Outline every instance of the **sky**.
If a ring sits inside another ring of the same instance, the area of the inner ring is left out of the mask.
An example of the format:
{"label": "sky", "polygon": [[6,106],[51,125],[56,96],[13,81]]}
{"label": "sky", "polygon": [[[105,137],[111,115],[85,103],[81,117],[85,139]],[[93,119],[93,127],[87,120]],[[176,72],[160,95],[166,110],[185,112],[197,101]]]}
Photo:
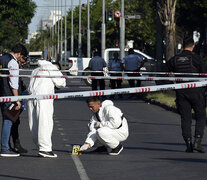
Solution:
{"label": "sky", "polygon": [[[49,15],[50,15],[50,11],[54,10],[54,5],[56,4],[57,7],[57,3],[61,4],[61,1],[62,1],[62,5],[64,6],[65,4],[65,0],[38,0],[33,0],[36,4],[37,6],[35,15],[32,20],[32,21],[29,25],[29,36],[39,28],[39,24],[42,18],[43,19],[48,19]],[[71,8],[71,0],[66,0],[66,4],[67,10]],[[74,6],[79,4],[79,0],[73,0],[73,2]],[[81,4],[85,3],[88,1],[86,0],[81,0]],[[63,6],[63,11],[65,8]],[[64,15],[64,11],[63,12]]]}

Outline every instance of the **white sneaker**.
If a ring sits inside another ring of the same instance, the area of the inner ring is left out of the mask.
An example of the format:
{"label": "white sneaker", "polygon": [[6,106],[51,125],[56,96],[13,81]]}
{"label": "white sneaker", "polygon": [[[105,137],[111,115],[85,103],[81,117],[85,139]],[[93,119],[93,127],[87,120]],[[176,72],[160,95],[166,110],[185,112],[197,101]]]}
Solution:
{"label": "white sneaker", "polygon": [[39,151],[38,155],[39,157],[43,157],[56,158],[57,156],[57,154],[54,154],[52,151],[48,152],[44,151]]}
{"label": "white sneaker", "polygon": [[123,149],[123,145],[121,144],[119,144],[116,148],[112,149],[112,151],[108,154],[111,155],[119,155],[120,153]]}
{"label": "white sneaker", "polygon": [[12,151],[10,150],[6,150],[8,151],[1,151],[0,156],[5,157],[16,157],[20,156],[20,154]]}

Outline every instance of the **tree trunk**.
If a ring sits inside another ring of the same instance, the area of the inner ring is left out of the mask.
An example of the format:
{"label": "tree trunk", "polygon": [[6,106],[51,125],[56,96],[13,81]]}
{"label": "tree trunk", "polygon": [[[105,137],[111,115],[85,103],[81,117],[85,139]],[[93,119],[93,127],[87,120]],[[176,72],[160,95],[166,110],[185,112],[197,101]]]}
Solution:
{"label": "tree trunk", "polygon": [[165,29],[165,43],[166,41],[165,50],[166,55],[165,53],[166,60],[168,60],[173,56],[175,55],[175,25],[176,27],[175,20],[175,9],[177,1],[178,0],[162,0],[162,2],[158,3],[159,10],[158,13],[161,21]]}
{"label": "tree trunk", "polygon": [[165,26],[165,31],[166,47],[166,60],[168,60],[175,55],[175,24],[173,25],[174,24],[167,26]]}

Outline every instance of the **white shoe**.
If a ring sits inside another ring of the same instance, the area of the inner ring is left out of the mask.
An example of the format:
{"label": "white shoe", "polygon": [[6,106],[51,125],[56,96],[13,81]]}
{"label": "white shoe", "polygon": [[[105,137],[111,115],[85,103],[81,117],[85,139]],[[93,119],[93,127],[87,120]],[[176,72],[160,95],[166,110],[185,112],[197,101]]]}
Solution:
{"label": "white shoe", "polygon": [[47,152],[48,151],[39,151],[38,155],[39,157],[43,157],[56,158],[57,156],[57,154],[55,154],[51,151]]}

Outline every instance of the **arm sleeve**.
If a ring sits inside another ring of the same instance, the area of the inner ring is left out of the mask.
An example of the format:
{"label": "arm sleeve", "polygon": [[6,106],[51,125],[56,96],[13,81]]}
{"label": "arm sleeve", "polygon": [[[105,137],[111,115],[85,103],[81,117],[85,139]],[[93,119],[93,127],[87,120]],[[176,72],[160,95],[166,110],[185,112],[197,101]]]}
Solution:
{"label": "arm sleeve", "polygon": [[[19,66],[17,62],[13,59],[8,63],[8,68],[11,69],[18,69],[16,70],[11,70],[9,71],[10,75],[19,75]],[[18,90],[19,86],[19,77],[10,77],[9,79],[9,83],[12,89],[14,89]]]}
{"label": "arm sleeve", "polygon": [[95,141],[97,140],[96,131],[97,131],[95,127],[94,129],[94,123],[97,122],[96,117],[93,115],[91,118],[89,125],[88,123],[89,131],[89,132],[85,141],[85,143],[88,143],[92,146],[90,147],[94,146]]}
{"label": "arm sleeve", "polygon": [[103,59],[102,58],[103,62],[103,66],[106,67],[107,65],[105,60]]}
{"label": "arm sleeve", "polygon": [[92,68],[91,64],[92,62],[92,58],[89,62],[88,68],[89,66],[90,70]]}
{"label": "arm sleeve", "polygon": [[[66,79],[64,78],[52,78],[52,80],[54,84],[57,88],[61,88],[66,86]],[[63,76],[63,75],[56,67],[54,69],[59,71],[49,71],[49,74],[52,76]]]}

